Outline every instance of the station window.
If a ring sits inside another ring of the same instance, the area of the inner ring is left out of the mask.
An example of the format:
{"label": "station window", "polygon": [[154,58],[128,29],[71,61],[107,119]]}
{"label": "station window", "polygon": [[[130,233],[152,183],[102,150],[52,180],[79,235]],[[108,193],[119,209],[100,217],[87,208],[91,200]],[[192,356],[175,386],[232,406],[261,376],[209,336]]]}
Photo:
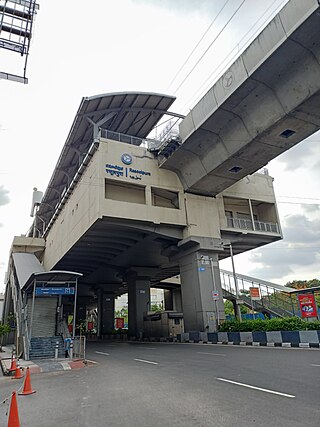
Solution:
{"label": "station window", "polygon": [[105,198],[112,200],[128,202],[131,203],[146,204],[145,187],[143,186],[121,182],[114,182],[116,181],[105,179]]}
{"label": "station window", "polygon": [[169,190],[152,187],[151,189],[152,201],[152,205],[155,206],[168,208],[179,209],[179,193],[177,192],[171,191]]}

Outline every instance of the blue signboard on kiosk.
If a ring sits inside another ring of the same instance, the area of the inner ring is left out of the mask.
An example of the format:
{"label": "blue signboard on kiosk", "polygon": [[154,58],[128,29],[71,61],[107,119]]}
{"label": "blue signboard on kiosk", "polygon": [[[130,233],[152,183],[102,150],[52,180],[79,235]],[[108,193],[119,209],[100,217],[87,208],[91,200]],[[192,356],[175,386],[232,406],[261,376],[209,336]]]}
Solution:
{"label": "blue signboard on kiosk", "polygon": [[73,287],[38,287],[37,286],[35,295],[38,296],[42,296],[61,295],[74,295],[75,293],[75,288]]}

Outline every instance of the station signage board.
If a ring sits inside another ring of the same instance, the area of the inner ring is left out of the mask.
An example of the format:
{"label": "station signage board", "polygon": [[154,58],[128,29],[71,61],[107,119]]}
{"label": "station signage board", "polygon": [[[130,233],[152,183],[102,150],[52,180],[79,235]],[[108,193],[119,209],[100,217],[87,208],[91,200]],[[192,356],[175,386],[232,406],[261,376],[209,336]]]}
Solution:
{"label": "station signage board", "polygon": [[300,306],[301,314],[303,318],[317,317],[317,308],[314,296],[313,294],[299,294],[298,297],[299,304]]}
{"label": "station signage board", "polygon": [[74,295],[75,293],[75,288],[73,287],[37,287],[36,290],[35,295],[38,296],[42,296],[61,295]]}

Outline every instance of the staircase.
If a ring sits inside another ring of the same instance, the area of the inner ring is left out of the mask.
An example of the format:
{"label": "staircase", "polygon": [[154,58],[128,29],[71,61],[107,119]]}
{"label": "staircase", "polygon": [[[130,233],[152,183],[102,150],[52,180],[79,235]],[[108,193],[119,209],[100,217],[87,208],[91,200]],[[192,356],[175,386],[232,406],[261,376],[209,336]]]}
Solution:
{"label": "staircase", "polygon": [[[296,298],[297,297],[291,298],[292,289],[256,278],[239,274],[236,274],[237,283],[239,291],[239,297],[243,304],[249,308],[253,308],[255,311],[278,317],[291,317],[299,315],[299,310]],[[221,281],[223,294],[223,298],[233,301],[237,300],[234,282],[233,273],[225,270],[220,270],[221,276]],[[252,301],[250,297],[249,290],[250,287],[258,287],[260,291],[261,299],[257,301]]]}
{"label": "staircase", "polygon": [[57,341],[59,344],[58,357],[62,359],[65,355],[64,344],[63,340],[61,336],[55,336],[51,337],[37,337],[31,338],[29,357],[31,360],[35,358],[55,358],[55,348]]}

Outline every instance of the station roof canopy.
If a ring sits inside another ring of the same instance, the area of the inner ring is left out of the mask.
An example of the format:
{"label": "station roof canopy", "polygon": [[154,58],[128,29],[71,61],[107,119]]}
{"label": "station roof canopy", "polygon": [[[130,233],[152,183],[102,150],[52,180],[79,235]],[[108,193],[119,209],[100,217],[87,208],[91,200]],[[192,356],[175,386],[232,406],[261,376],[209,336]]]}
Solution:
{"label": "station roof canopy", "polygon": [[66,271],[57,271],[51,270],[53,271],[41,272],[37,272],[32,274],[29,278],[24,286],[24,291],[31,287],[30,286],[34,284],[34,280],[38,283],[44,283],[50,285],[61,285],[67,283],[73,283],[83,275],[81,273]]}
{"label": "station roof canopy", "polygon": [[87,97],[83,97],[67,138],[40,206],[38,214],[47,225],[65,190],[70,184],[77,172],[81,162],[88,152],[93,142],[93,129],[95,125],[113,132],[123,133],[139,138],[146,138],[162,117],[167,114],[183,117],[167,111],[176,98],[172,96],[154,93],[136,92],[121,92]]}

